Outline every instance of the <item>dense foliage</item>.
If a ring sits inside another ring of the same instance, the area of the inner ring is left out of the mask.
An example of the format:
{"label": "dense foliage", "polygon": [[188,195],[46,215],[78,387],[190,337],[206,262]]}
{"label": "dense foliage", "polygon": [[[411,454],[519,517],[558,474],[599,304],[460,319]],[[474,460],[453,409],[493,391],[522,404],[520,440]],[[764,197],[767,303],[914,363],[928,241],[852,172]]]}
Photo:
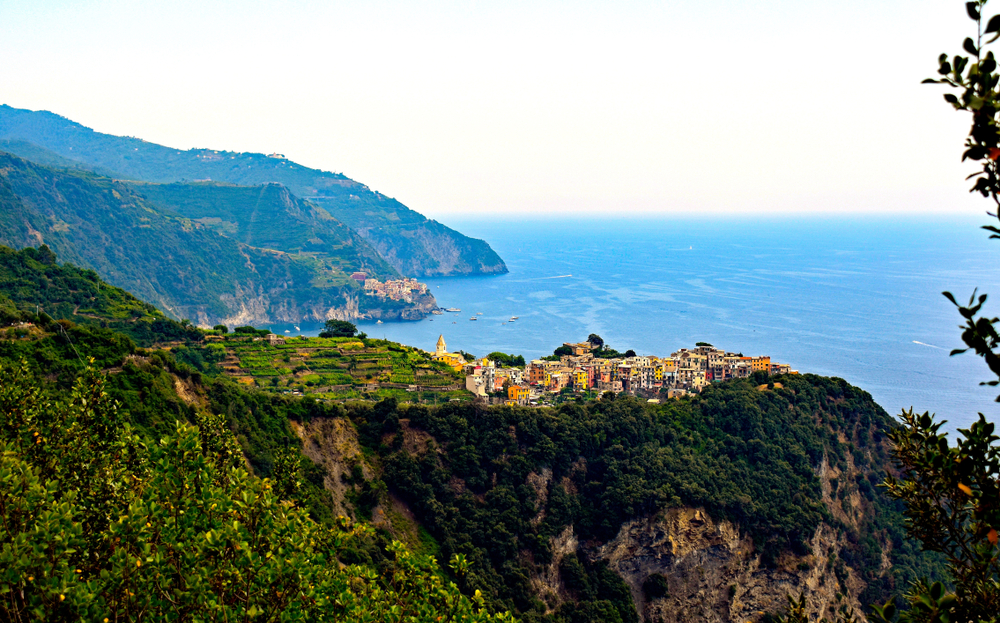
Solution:
{"label": "dense foliage", "polygon": [[37,145],[47,151],[47,161],[52,162],[51,154],[91,167],[118,172],[113,177],[161,183],[208,179],[251,187],[278,182],[299,197],[308,199],[357,232],[396,270],[404,275],[427,276],[506,273],[507,269],[500,257],[484,241],[470,238],[416,212],[402,204],[342,175],[301,166],[282,157],[271,157],[257,153],[238,153],[205,149],[177,150],[136,138],[112,136],[96,132],[52,113],[21,110],[0,104],[0,138],[15,141],[6,145],[7,149],[25,158],[39,157]]}
{"label": "dense foliage", "polygon": [[[545,609],[527,585],[534,564],[546,564],[551,556],[550,541],[570,525],[581,541],[613,539],[624,521],[681,505],[705,507],[711,516],[736,522],[753,536],[767,566],[788,549],[801,553],[821,520],[838,526],[847,538],[846,561],[868,582],[867,598],[884,598],[888,592],[927,571],[926,563],[904,538],[899,512],[874,486],[888,457],[883,431],[893,423],[868,394],[840,380],[807,375],[787,377],[769,389],[765,377],[712,385],[698,398],[655,405],[622,395],[548,409],[451,404],[434,409],[383,402],[373,407],[353,404],[348,410],[370,447],[382,456],[389,489],[408,501],[425,527],[439,541],[442,555],[464,554],[470,562],[469,586],[478,588],[499,607],[516,609],[528,620],[540,618]],[[554,616],[557,621],[635,620],[635,607],[622,580],[599,565],[563,560],[562,577],[578,586],[575,603],[566,605]],[[858,492],[865,510],[863,524],[858,528],[837,521],[822,504],[817,468],[824,460],[846,471],[834,492],[837,503]],[[433,441],[421,452],[403,440],[424,430]],[[885,543],[893,543],[894,572],[882,574],[882,557]],[[529,485],[529,476],[548,472],[541,492]]]}
{"label": "dense foliage", "polygon": [[325,322],[323,330],[318,337],[328,338],[345,337],[354,337],[357,332],[357,326],[347,321],[330,319]]}
{"label": "dense foliage", "polygon": [[154,343],[178,340],[201,341],[202,333],[188,323],[182,324],[168,318],[155,307],[136,298],[124,290],[102,282],[95,272],[78,268],[69,264],[58,264],[54,253],[44,245],[37,249],[29,247],[18,252],[0,245],[0,324],[38,321],[40,312],[53,319],[67,319],[79,324],[106,327],[127,335],[140,345],[147,346]]}
{"label": "dense foliage", "polygon": [[381,573],[371,567],[339,561],[367,532],[342,520],[335,527],[316,523],[301,509],[282,499],[293,473],[277,474],[275,480],[255,478],[242,467],[242,456],[220,418],[205,414],[198,429],[179,422],[173,434],[148,445],[131,430],[93,370],[87,370],[66,399],[48,400],[25,369],[1,368],[0,375],[0,618],[7,620],[71,621],[84,620],[170,620],[357,621],[489,621],[509,618],[488,615],[480,597],[466,598],[440,575],[432,560],[416,557],[396,543],[387,550],[390,557]]}
{"label": "dense foliage", "polygon": [[365,269],[369,264],[353,264],[331,247],[323,258],[305,251],[294,254],[258,248],[218,233],[213,226],[158,208],[123,182],[83,172],[49,169],[0,151],[0,243],[15,248],[33,247],[43,241],[60,259],[98,272],[104,279],[158,306],[175,319],[189,318],[208,325],[228,317],[251,301],[264,307],[266,315],[272,300],[288,312],[307,317],[333,307],[344,307],[351,296],[363,311],[376,308],[398,312],[399,304],[387,304],[374,297],[363,296],[357,282],[349,278],[350,271]]}
{"label": "dense foliage", "polygon": [[494,362],[497,367],[524,367],[526,364],[524,357],[520,355],[507,354],[499,351],[489,353],[485,358]]}

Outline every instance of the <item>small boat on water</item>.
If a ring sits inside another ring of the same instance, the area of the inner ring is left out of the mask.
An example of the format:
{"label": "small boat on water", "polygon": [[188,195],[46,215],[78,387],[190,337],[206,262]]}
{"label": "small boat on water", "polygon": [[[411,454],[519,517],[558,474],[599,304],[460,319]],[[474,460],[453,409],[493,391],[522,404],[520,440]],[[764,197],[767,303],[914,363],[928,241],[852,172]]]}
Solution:
{"label": "small boat on water", "polygon": [[383,321],[379,320],[377,320],[377,324],[383,324]]}
{"label": "small boat on water", "polygon": [[298,331],[300,331],[300,327],[296,326],[293,325],[295,330]]}
{"label": "small boat on water", "polygon": [[509,321],[509,322],[513,322],[519,319],[518,318],[517,316],[512,316]]}
{"label": "small boat on water", "polygon": [[445,311],[450,312],[461,312],[461,309],[457,308],[446,308]]}
{"label": "small boat on water", "polygon": [[474,316],[470,318],[470,321],[475,321],[479,319],[475,316]]}
{"label": "small boat on water", "polygon": [[284,332],[286,333],[290,333],[290,330],[285,330]]}
{"label": "small boat on water", "polygon": [[478,316],[479,315],[483,315],[483,312],[477,312],[476,316],[477,315]]}

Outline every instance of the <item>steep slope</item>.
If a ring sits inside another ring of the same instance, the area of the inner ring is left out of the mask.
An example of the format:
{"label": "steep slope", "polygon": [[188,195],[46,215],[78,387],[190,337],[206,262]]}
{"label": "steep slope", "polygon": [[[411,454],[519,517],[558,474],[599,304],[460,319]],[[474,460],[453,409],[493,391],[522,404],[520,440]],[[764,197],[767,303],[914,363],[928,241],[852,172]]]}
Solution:
{"label": "steep slope", "polygon": [[433,303],[432,297],[417,304],[387,303],[362,294],[358,285],[340,267],[306,252],[295,254],[253,247],[222,235],[202,223],[160,209],[136,193],[129,185],[89,173],[45,168],[0,151],[0,243],[16,248],[46,244],[65,261],[97,271],[112,283],[156,304],[174,318],[189,318],[203,325],[290,322],[331,318],[352,319],[360,317],[399,318],[421,317]]}
{"label": "steep slope", "polygon": [[78,324],[103,326],[127,335],[142,346],[173,340],[202,341],[202,333],[193,327],[170,319],[153,306],[136,298],[123,289],[104,283],[95,272],[78,268],[69,264],[58,265],[56,255],[44,245],[38,249],[28,247],[18,252],[0,245],[0,321],[35,320],[39,311],[54,319],[66,319]]}
{"label": "steep slope", "polygon": [[121,177],[115,172],[75,160],[63,157],[53,152],[28,142],[16,139],[0,139],[0,150],[16,155],[24,159],[44,166],[90,172],[109,177]]}
{"label": "steep slope", "polygon": [[399,274],[362,238],[350,228],[334,218],[324,209],[296,197],[284,186],[272,184],[251,187],[211,182],[162,184],[134,183],[131,187],[154,204],[172,211],[247,245],[290,253],[305,254],[322,260],[347,275],[360,270],[377,278],[398,278]]}
{"label": "steep slope", "polygon": [[[168,619],[183,611],[191,620],[323,621],[456,620],[478,623],[514,620],[486,613],[480,596],[466,596],[444,576],[437,562],[385,541],[366,526],[335,518],[329,496],[316,485],[316,471],[303,459],[289,420],[337,416],[335,407],[244,389],[225,379],[204,378],[174,360],[169,352],[138,350],[126,336],[104,328],[43,319],[38,325],[0,328],[0,531],[4,573],[0,575],[0,620],[88,621]],[[40,249],[25,266],[44,273],[51,264],[30,264],[49,255]],[[72,303],[55,295],[50,304],[61,307]],[[0,283],[0,294],[15,293]]]}
{"label": "steep slope", "polygon": [[319,205],[367,239],[397,271],[410,276],[428,276],[498,274],[507,272],[505,264],[485,241],[469,238],[413,211],[402,204],[342,175],[301,166],[282,157],[199,149],[181,151],[134,138],[102,134],[49,112],[22,110],[0,104],[0,138],[23,141],[39,146],[64,158],[113,171],[126,178],[161,183],[209,179],[228,183],[251,186],[277,182],[287,187],[295,194]]}
{"label": "steep slope", "polygon": [[754,620],[783,608],[787,593],[805,592],[815,615],[830,616],[830,608],[874,603],[919,575],[933,575],[936,566],[905,538],[900,510],[874,487],[889,466],[884,430],[894,422],[866,393],[840,380],[807,375],[782,377],[783,387],[768,388],[766,376],[722,383],[693,398],[656,405],[623,396],[548,410],[453,403],[433,410],[421,405],[348,406],[363,442],[379,455],[388,492],[405,503],[440,546],[441,558],[463,553],[470,561],[469,587],[481,590],[496,605],[553,621],[643,620],[724,622]]}

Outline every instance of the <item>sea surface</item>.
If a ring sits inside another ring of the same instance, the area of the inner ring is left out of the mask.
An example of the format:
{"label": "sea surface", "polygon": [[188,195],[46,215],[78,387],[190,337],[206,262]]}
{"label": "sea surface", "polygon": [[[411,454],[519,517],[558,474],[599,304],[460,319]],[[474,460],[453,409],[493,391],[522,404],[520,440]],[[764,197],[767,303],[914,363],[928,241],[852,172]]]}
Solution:
{"label": "sea surface", "polygon": [[[441,306],[462,309],[423,321],[358,325],[371,336],[390,339],[432,351],[439,335],[443,335],[450,351],[462,350],[480,357],[495,350],[537,358],[565,342],[582,341],[595,332],[617,350],[664,356],[700,341],[747,355],[766,355],[799,371],[843,378],[869,392],[892,415],[907,407],[936,413],[949,421],[948,430],[969,425],[981,411],[992,421],[998,421],[997,389],[978,386],[991,375],[982,360],[972,354],[949,356],[950,349],[962,347],[957,309],[940,294],[947,289],[966,302],[976,287],[1000,299],[1000,244],[978,228],[989,220],[982,218],[908,217],[599,220],[595,219],[450,219],[447,224],[470,236],[487,240],[506,262],[511,273],[494,277],[425,279]],[[303,334],[316,335],[320,325],[300,325]],[[989,301],[985,312],[999,316],[1000,306]],[[274,332],[296,331],[287,325],[273,325]]]}

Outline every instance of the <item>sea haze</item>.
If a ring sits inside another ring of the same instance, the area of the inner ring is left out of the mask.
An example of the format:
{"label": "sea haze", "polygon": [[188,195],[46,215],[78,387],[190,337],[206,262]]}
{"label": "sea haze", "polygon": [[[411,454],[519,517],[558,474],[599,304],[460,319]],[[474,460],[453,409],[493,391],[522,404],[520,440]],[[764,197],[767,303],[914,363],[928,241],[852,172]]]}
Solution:
{"label": "sea haze", "polygon": [[[966,301],[976,287],[1000,298],[1000,275],[995,268],[1000,246],[977,227],[988,222],[986,215],[978,220],[936,217],[878,218],[806,218],[627,220],[465,220],[448,223],[469,235],[485,239],[505,260],[511,273],[496,277],[426,279],[441,306],[463,310],[413,323],[359,324],[369,334],[432,350],[439,334],[443,334],[450,350],[463,350],[478,356],[498,350],[532,358],[551,353],[556,346],[598,333],[617,350],[663,355],[702,340],[744,355],[766,354],[803,372],[840,377],[866,390],[891,414],[905,407],[936,412],[950,421],[949,429],[967,426],[980,411],[997,421],[996,390],[977,385],[990,374],[979,358],[969,354],[949,358],[950,349],[961,347],[958,313],[940,293],[948,289]],[[318,326],[305,326],[302,333],[316,334]],[[1000,306],[988,304],[986,311],[995,316]],[[274,325],[276,333],[291,328]]]}

